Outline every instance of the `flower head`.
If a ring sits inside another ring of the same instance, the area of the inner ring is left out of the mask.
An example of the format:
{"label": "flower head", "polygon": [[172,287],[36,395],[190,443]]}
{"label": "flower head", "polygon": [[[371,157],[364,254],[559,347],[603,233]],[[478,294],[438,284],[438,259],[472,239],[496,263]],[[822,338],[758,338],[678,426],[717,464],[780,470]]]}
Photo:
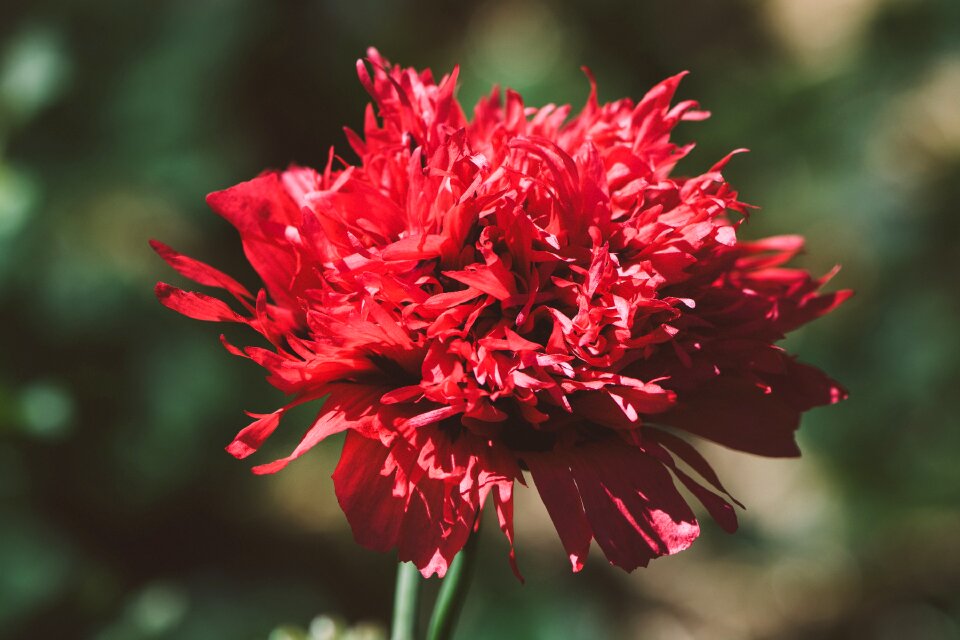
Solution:
{"label": "flower head", "polygon": [[255,453],[292,406],[327,397],[316,418],[290,456],[253,468],[256,473],[275,473],[332,433],[348,432],[334,478],[336,494],[359,543],[413,561],[425,575],[442,574],[470,534],[488,497],[513,551],[513,490],[529,470],[575,570],[581,569],[593,539],[611,563],[629,570],[688,547],[699,534],[698,522],[676,485],[683,484],[725,530],[738,526],[731,499],[710,466],[677,432],[693,434],[739,450],[770,456],[798,456],[794,435],[802,412],[846,397],[837,383],[774,345],[785,333],[837,307],[850,292],[818,293],[826,279],[783,266],[803,245],[795,235],[742,243],[736,234],[749,209],[720,174],[730,155],[698,177],[673,177],[675,164],[693,148],[669,141],[675,124],[708,117],[692,100],[670,104],[682,74],[659,83],[642,99],[599,104],[593,82],[586,106],[573,118],[568,107],[527,108],[517,93],[495,89],[466,117],[455,97],[457,69],[436,83],[430,72],[392,66],[373,49],[356,70],[375,103],[366,110],[363,136],[346,129],[347,141],[360,162],[352,165],[332,150],[324,171],[293,166],[209,195],[208,204],[238,229],[247,258],[265,285],[255,295],[225,274],[156,242],[154,248],[184,277],[228,292],[236,304],[158,283],[160,302],[194,319],[248,324],[270,345],[225,348],[266,368],[271,384],[292,396],[290,404],[253,419],[226,449],[240,459]]}

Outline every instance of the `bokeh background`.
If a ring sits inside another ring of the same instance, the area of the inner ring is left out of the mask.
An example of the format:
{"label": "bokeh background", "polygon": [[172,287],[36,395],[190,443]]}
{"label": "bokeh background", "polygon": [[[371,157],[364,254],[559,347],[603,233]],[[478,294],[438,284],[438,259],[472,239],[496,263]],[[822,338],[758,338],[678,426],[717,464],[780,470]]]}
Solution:
{"label": "bokeh background", "polygon": [[[726,172],[746,200],[763,206],[744,230],[748,237],[800,231],[810,239],[802,264],[821,273],[842,262],[836,284],[859,292],[844,308],[790,337],[788,347],[849,385],[850,401],[808,414],[801,432],[802,459],[769,461],[706,446],[728,487],[747,505],[740,533],[730,537],[709,523],[694,549],[628,576],[608,566],[596,549],[582,574],[571,575],[559,541],[533,491],[521,491],[517,517],[520,561],[528,582],[519,586],[507,567],[505,543],[487,528],[479,571],[462,619],[459,638],[639,639],[960,638],[960,39],[960,3],[955,0],[765,0],[644,2],[527,0],[523,2],[163,0],[4,0],[0,9],[0,638],[119,640],[296,638],[320,614],[383,626],[390,615],[394,559],[357,548],[337,507],[329,478],[340,443],[330,442],[274,477],[256,477],[221,450],[245,420],[242,409],[268,411],[280,403],[256,366],[224,353],[215,326],[189,321],[160,307],[151,291],[158,278],[182,283],[147,247],[153,236],[255,284],[232,228],[205,208],[203,195],[289,162],[323,165],[330,143],[345,149],[341,126],[359,127],[367,97],[354,76],[354,62],[371,43],[395,61],[445,72],[462,63],[461,99],[469,105],[494,82],[520,89],[530,104],[584,101],[588,87],[579,65],[594,69],[603,99],[642,95],[654,82],[685,68],[693,71],[679,92],[714,111],[711,121],[682,125],[677,138],[700,143],[685,169],[698,172],[735,147],[750,147]],[[293,416],[262,458],[286,451],[299,433]],[[317,624],[314,637],[328,637],[329,624]]]}

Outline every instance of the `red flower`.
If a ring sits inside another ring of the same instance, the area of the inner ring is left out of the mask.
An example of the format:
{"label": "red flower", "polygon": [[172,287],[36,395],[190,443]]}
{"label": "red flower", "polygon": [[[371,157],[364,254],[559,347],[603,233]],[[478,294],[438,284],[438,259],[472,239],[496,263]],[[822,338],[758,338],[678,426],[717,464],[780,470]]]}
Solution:
{"label": "red flower", "polygon": [[682,73],[657,85],[641,100],[598,104],[594,83],[585,108],[571,119],[568,107],[527,108],[518,94],[494,89],[468,120],[454,96],[457,70],[435,83],[430,72],[394,67],[372,50],[357,66],[360,79],[377,104],[367,108],[363,136],[345,131],[360,163],[351,165],[333,152],[323,172],[297,167],[259,177],[208,197],[209,205],[239,230],[246,256],[265,284],[256,296],[227,275],[154,242],[154,248],[183,276],[230,293],[241,313],[221,300],[159,284],[156,291],[163,304],[194,319],[246,323],[270,342],[270,348],[224,346],[268,369],[270,383],[293,397],[290,404],[253,420],[226,449],[240,459],[254,453],[293,405],[328,397],[298,446],[288,457],[253,468],[255,473],[274,473],[331,434],[348,432],[334,478],[336,494],[359,543],[413,561],[425,576],[443,574],[470,534],[489,495],[513,554],[513,489],[529,470],[576,572],[581,568],[594,538],[611,563],[628,570],[689,547],[700,531],[695,515],[675,486],[678,479],[726,531],[738,526],[731,499],[706,461],[674,431],[682,430],[743,451],[770,456],[798,456],[794,435],[802,412],[846,397],[837,383],[774,346],[785,333],[837,307],[851,292],[817,293],[827,280],[781,266],[801,249],[801,237],[785,236],[740,243],[736,232],[748,210],[720,174],[730,155],[700,177],[671,177],[675,164],[693,148],[669,142],[675,124],[709,116],[689,100],[670,106]]}

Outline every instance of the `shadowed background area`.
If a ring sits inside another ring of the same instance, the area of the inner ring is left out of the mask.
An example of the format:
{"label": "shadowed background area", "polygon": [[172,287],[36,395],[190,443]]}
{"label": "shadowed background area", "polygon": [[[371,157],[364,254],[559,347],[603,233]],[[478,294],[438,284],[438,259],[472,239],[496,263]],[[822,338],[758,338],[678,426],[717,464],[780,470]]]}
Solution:
{"label": "shadowed background area", "polygon": [[[241,410],[268,411],[281,403],[256,366],[228,355],[216,339],[221,328],[180,318],[157,304],[151,289],[159,278],[183,284],[146,246],[153,236],[257,286],[232,227],[205,208],[205,194],[292,162],[322,167],[331,144],[348,153],[341,127],[360,128],[367,97],[355,77],[354,62],[371,43],[396,63],[433,68],[438,76],[462,64],[460,97],[467,108],[495,82],[518,89],[529,104],[584,101],[589,87],[579,67],[587,64],[598,78],[601,101],[640,95],[662,78],[689,68],[678,97],[698,99],[714,118],[680,126],[676,139],[699,144],[681,169],[701,172],[734,147],[750,147],[725,172],[745,200],[762,206],[742,232],[748,238],[795,231],[809,237],[802,265],[821,273],[842,262],[836,286],[856,288],[855,299],[787,340],[790,349],[848,385],[851,400],[807,415],[800,437],[804,458],[770,461],[703,446],[729,489],[747,505],[738,535],[727,536],[708,520],[694,549],[628,575],[609,567],[595,548],[584,572],[574,575],[535,491],[517,491],[518,551],[527,586],[513,580],[499,535],[484,536],[479,571],[460,626],[460,638],[802,639],[807,638],[960,638],[960,268],[960,4],[954,0],[686,0],[668,3],[542,1],[469,3],[355,0],[351,2],[5,0],[0,12],[0,636],[6,638],[92,638],[97,640],[299,638],[317,614],[384,625],[389,616],[395,560],[355,546],[329,482],[341,442],[330,441],[276,476],[256,477],[221,449],[247,421]],[[257,462],[288,452],[311,413],[292,414]],[[313,624],[313,638],[332,638],[327,621]]]}

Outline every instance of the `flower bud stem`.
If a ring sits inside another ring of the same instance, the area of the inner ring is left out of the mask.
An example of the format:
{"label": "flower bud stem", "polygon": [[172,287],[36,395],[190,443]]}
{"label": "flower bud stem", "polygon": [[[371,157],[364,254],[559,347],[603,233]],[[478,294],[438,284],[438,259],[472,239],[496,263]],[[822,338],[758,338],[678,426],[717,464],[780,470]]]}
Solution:
{"label": "flower bud stem", "polygon": [[392,624],[391,640],[417,640],[417,628],[419,592],[421,579],[419,572],[414,564],[410,562],[403,562],[398,565]]}
{"label": "flower bud stem", "polygon": [[463,605],[473,567],[475,563],[477,543],[479,537],[478,533],[474,532],[452,562],[442,583],[428,627],[427,640],[449,640],[453,632],[457,617]]}

